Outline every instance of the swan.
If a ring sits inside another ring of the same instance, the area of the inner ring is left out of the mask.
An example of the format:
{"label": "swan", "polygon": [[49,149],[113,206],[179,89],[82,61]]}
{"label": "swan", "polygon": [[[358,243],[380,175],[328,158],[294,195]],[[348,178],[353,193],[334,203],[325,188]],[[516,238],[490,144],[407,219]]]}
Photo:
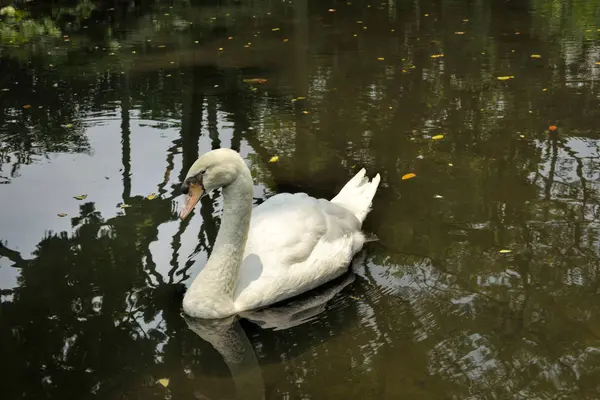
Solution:
{"label": "swan", "polygon": [[379,173],[370,181],[365,177],[366,171],[362,168],[331,201],[311,197],[304,193],[282,193],[271,197],[253,209],[253,182],[250,171],[240,154],[234,150],[222,148],[202,154],[190,168],[180,190],[186,196],[179,218],[185,219],[204,195],[221,187],[223,198],[223,215],[212,253],[185,293],[182,306],[186,315],[203,319],[220,319],[270,305],[306,292],[340,276],[347,271],[354,255],[360,251],[367,239],[360,226],[370,210],[372,201],[380,181]]}

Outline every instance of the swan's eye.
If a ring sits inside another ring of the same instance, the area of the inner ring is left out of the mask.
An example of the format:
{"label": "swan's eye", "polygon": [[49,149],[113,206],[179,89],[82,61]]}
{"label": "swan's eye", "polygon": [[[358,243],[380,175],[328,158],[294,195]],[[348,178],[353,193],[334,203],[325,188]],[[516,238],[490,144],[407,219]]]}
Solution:
{"label": "swan's eye", "polygon": [[205,174],[207,170],[205,169],[200,171],[200,175],[204,175]]}

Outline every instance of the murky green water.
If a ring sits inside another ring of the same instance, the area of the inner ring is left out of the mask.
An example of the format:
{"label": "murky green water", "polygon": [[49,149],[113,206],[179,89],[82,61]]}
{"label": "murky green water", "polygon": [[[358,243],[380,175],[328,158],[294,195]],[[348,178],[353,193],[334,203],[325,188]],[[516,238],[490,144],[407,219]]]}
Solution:
{"label": "murky green water", "polygon": [[[256,399],[600,399],[600,50],[600,1],[337,1],[294,1],[131,3],[31,4],[30,15],[0,22],[0,352],[1,398],[6,399],[150,399]],[[255,176],[255,202],[280,191],[300,191],[331,198],[360,167],[382,174],[382,184],[364,228],[381,239],[367,245],[357,271],[301,299],[243,320],[210,325],[182,318],[181,296],[210,253],[219,225],[221,198],[205,198],[191,218],[182,223],[177,217],[179,183],[198,154],[219,147],[233,147],[247,159]]]}

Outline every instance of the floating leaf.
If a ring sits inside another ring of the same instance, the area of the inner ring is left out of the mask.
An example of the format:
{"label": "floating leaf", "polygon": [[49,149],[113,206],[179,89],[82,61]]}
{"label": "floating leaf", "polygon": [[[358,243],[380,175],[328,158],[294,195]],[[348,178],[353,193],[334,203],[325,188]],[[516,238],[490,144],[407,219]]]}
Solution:
{"label": "floating leaf", "polygon": [[69,124],[71,123],[67,124],[61,125],[64,129],[65,128],[69,129],[73,127],[73,124]]}
{"label": "floating leaf", "polygon": [[508,253],[510,253],[513,251],[509,249],[503,249],[498,252],[504,254]]}
{"label": "floating leaf", "polygon": [[57,216],[60,217],[65,217],[68,215],[65,213],[58,213]]}
{"label": "floating leaf", "polygon": [[453,33],[456,35],[463,35],[466,33],[463,31],[457,31]]}
{"label": "floating leaf", "polygon": [[600,61],[598,61],[594,63],[597,65],[600,65]]}
{"label": "floating leaf", "polygon": [[434,54],[429,57],[436,59],[434,58],[439,58],[444,57],[444,54],[440,53],[441,54]]}
{"label": "floating leaf", "polygon": [[276,162],[280,159],[279,158],[278,156],[275,156],[271,157],[269,161],[271,163]]}
{"label": "floating leaf", "polygon": [[409,173],[404,175],[403,175],[401,179],[404,180],[405,180],[411,179],[417,176],[416,175],[415,173]]}
{"label": "floating leaf", "polygon": [[32,107],[31,106],[30,104],[27,104],[23,106],[24,109],[28,109]]}
{"label": "floating leaf", "polygon": [[267,79],[261,78],[250,78],[248,79],[244,79],[243,82],[246,83],[254,83],[263,84],[267,82]]}
{"label": "floating leaf", "polygon": [[272,28],[271,30],[275,32],[276,31],[280,31],[280,28]]}
{"label": "floating leaf", "polygon": [[306,115],[310,114],[310,111],[306,110],[303,110],[302,113]]}
{"label": "floating leaf", "polygon": [[157,382],[162,385],[162,386],[166,388],[167,386],[168,388],[169,382],[170,382],[168,378],[161,378],[163,379],[159,379]]}
{"label": "floating leaf", "polygon": [[157,196],[157,194],[155,193],[151,193],[151,194],[147,196],[148,201],[149,200],[152,200],[156,198]]}
{"label": "floating leaf", "polygon": [[335,12],[336,10],[332,8],[328,9],[328,12]]}
{"label": "floating leaf", "polygon": [[435,194],[437,195],[434,195],[434,198],[438,199],[442,199],[444,197],[440,195]]}
{"label": "floating leaf", "polygon": [[542,56],[538,54],[532,54],[531,53],[530,58],[534,58],[537,59],[542,58]]}
{"label": "floating leaf", "polygon": [[131,207],[131,205],[125,203],[121,203],[119,206],[121,209],[122,207],[122,209]]}
{"label": "floating leaf", "polygon": [[78,200],[82,200],[86,199],[88,195],[87,194],[83,194],[83,195],[74,196],[74,199]]}
{"label": "floating leaf", "polygon": [[386,59],[383,57],[378,57],[377,60],[379,61],[383,61]]}
{"label": "floating leaf", "polygon": [[557,126],[553,125],[550,125],[548,129],[549,129],[549,131],[553,132],[557,130]]}
{"label": "floating leaf", "polygon": [[439,140],[444,138],[444,135],[443,134],[439,134],[434,136],[430,139],[435,140]]}
{"label": "floating leaf", "polygon": [[500,76],[496,78],[499,79],[497,80],[503,81],[511,79],[514,79],[514,76]]}
{"label": "floating leaf", "polygon": [[223,51],[225,49],[221,47],[217,49],[220,51]]}

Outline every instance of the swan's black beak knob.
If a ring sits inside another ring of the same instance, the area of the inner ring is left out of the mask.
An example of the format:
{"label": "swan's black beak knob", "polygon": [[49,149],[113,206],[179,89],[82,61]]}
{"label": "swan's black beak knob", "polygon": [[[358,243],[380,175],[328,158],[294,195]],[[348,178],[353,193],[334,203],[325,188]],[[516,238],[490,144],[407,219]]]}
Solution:
{"label": "swan's black beak knob", "polygon": [[188,183],[186,182],[184,182],[180,188],[181,194],[187,195],[189,192],[190,188]]}

